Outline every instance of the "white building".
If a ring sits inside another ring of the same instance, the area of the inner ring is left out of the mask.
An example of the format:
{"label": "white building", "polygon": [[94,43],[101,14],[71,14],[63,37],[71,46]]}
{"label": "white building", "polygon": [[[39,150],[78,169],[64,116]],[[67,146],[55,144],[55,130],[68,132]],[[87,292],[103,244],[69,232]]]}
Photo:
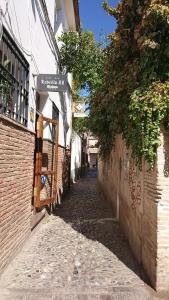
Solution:
{"label": "white building", "polygon": [[94,136],[90,134],[88,134],[87,139],[87,146],[88,160],[89,166],[91,169],[96,168],[97,168],[98,160],[98,139]]}
{"label": "white building", "polygon": [[[37,208],[59,200],[64,188],[68,187],[70,174],[70,149],[72,126],[72,104],[71,87],[72,81],[71,74],[66,75],[67,79],[65,92],[58,92],[42,91],[37,85],[38,74],[61,74],[57,37],[65,30],[79,30],[79,23],[78,0],[0,0],[0,196],[2,216],[0,216],[1,239],[0,244],[1,251],[0,258],[0,270],[7,264],[10,258],[31,231],[30,222],[32,215],[37,217]],[[8,252],[4,251],[7,247]],[[54,127],[56,130],[54,135]]]}
{"label": "white building", "polygon": [[[73,0],[46,0],[46,4],[44,0],[31,0],[33,1],[25,0],[20,1],[16,0],[9,1],[5,0],[0,0],[1,14],[1,22],[16,43],[29,64],[29,92],[28,115],[28,128],[33,131],[35,130],[35,118],[32,117],[32,112],[36,114],[36,103],[37,99],[36,90],[36,77],[39,73],[46,74],[55,74],[59,73],[59,58],[57,42],[56,38],[64,31],[70,30],[76,30],[77,27],[75,13],[76,12],[75,5]],[[70,146],[71,124],[71,104],[72,100],[70,91],[68,87],[66,93],[54,93],[50,92],[42,93],[38,91],[40,98],[39,109],[43,114],[45,116],[52,118],[52,105],[54,103],[59,111],[59,144],[63,146]],[[45,134],[46,138],[50,136],[49,131],[46,130]],[[71,76],[69,73],[68,80],[71,88]],[[64,130],[66,134],[62,134]]]}
{"label": "white building", "polygon": [[72,136],[71,153],[71,182],[74,183],[78,180],[81,175],[82,167],[82,139],[74,130]]}

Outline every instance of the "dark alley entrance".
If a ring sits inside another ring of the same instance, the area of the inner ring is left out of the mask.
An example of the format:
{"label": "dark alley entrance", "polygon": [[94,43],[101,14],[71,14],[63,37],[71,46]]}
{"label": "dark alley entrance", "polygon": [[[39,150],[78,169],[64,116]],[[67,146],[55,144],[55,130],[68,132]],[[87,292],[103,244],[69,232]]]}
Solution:
{"label": "dark alley entrance", "polygon": [[111,205],[105,202],[97,188],[96,171],[89,171],[87,176],[73,186],[71,191],[58,208],[56,209],[55,214],[46,217],[36,229],[23,249],[1,276],[0,283],[0,288],[1,300],[18,299],[45,300],[49,299],[62,300],[88,300],[135,299],[156,299],[152,290],[145,282],[144,274],[140,266],[136,263],[124,238],[120,232],[119,227],[113,218]]}

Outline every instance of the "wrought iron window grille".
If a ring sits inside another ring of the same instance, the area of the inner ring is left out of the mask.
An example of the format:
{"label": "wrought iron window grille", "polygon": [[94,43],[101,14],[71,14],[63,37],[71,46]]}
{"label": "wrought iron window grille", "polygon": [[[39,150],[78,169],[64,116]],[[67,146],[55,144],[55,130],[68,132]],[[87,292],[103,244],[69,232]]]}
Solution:
{"label": "wrought iron window grille", "polygon": [[25,126],[27,126],[28,114],[28,102],[29,80],[29,64],[16,44],[10,35],[3,26],[3,31],[2,38],[0,41],[0,113],[5,115],[11,118]]}

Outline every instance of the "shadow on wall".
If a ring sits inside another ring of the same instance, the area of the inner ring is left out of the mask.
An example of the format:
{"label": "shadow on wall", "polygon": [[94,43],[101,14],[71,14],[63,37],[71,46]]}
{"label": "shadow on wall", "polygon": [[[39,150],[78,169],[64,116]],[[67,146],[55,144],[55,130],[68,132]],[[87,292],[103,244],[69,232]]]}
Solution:
{"label": "shadow on wall", "polygon": [[[54,14],[54,34],[56,34],[58,32],[59,28],[62,23],[62,11],[61,7],[58,7],[56,6]],[[57,4],[58,6],[58,3]]]}
{"label": "shadow on wall", "polygon": [[[103,189],[107,199],[111,199],[113,207],[118,211],[118,200],[119,202],[119,220],[120,226],[126,236],[132,250],[139,263],[142,264],[150,280],[153,287],[157,289],[163,285],[167,276],[161,271],[159,265],[165,269],[164,264],[168,269],[169,262],[162,257],[158,257],[157,254],[159,248],[166,247],[162,239],[160,240],[161,246],[157,240],[162,232],[165,219],[161,218],[158,218],[159,210],[159,206],[163,206],[163,212],[168,200],[163,195],[167,194],[167,181],[164,177],[168,176],[169,168],[168,164],[169,138],[164,137],[164,144],[158,148],[157,161],[154,168],[150,173],[147,163],[143,161],[141,172],[136,166],[131,154],[131,149],[127,149],[121,136],[119,135],[116,140],[115,147],[111,154],[111,158],[105,162],[101,161],[99,168],[99,181]],[[160,227],[160,221],[163,226]],[[167,226],[166,228],[166,235],[167,233]]]}
{"label": "shadow on wall", "polygon": [[59,93],[60,95],[60,100],[61,108],[63,115],[62,114],[63,118],[63,123],[64,133],[62,134],[64,134],[65,148],[67,145],[66,146],[67,138],[67,133],[69,129],[69,126],[67,118],[67,110],[66,97],[65,93],[61,92]]}
{"label": "shadow on wall", "polygon": [[42,12],[41,7],[38,1],[36,0],[31,0],[32,8],[35,20],[36,23],[36,10],[39,17],[39,19],[41,23],[44,34],[49,47],[50,48],[52,53],[54,54],[52,55],[55,55],[55,51],[54,48],[51,47],[51,43],[52,44],[48,35],[48,28],[45,21],[44,22],[44,18]]}
{"label": "shadow on wall", "polygon": [[66,149],[64,154],[64,158],[62,164],[62,178],[63,192],[64,192],[70,189],[70,176],[71,170],[70,172],[71,166],[71,154],[69,149]]}
{"label": "shadow on wall", "polygon": [[36,5],[38,4],[34,4],[38,1],[36,0],[31,0],[32,9],[35,21],[36,23]]}
{"label": "shadow on wall", "polygon": [[71,170],[71,182],[72,184],[77,182],[80,178],[81,176],[80,177],[81,173],[81,168],[77,168],[79,167],[76,168]]}

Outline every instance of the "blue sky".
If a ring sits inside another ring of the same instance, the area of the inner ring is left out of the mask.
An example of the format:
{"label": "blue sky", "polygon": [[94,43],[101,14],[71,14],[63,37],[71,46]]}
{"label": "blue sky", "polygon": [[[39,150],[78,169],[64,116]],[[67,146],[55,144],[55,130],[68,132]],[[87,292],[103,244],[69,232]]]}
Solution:
{"label": "blue sky", "polygon": [[[116,23],[115,19],[111,16],[108,15],[101,6],[103,0],[80,0],[79,3],[80,13],[80,17],[81,23],[84,29],[90,30],[94,32],[96,38],[99,42],[101,39],[100,34],[107,35],[113,31],[114,31],[116,27]],[[110,0],[109,2],[112,6],[116,6],[119,1],[117,0]]]}
{"label": "blue sky", "polygon": [[[116,22],[114,18],[106,13],[102,7],[102,4],[103,0],[79,0],[80,18],[81,24],[84,29],[93,31],[97,40],[99,41],[103,41],[103,38],[100,37],[100,34],[104,35],[104,36],[109,34],[115,30],[116,26]],[[109,3],[113,6],[115,7],[118,3],[120,1],[116,0],[110,0]],[[81,92],[81,96],[86,96],[87,92],[85,90]]]}

